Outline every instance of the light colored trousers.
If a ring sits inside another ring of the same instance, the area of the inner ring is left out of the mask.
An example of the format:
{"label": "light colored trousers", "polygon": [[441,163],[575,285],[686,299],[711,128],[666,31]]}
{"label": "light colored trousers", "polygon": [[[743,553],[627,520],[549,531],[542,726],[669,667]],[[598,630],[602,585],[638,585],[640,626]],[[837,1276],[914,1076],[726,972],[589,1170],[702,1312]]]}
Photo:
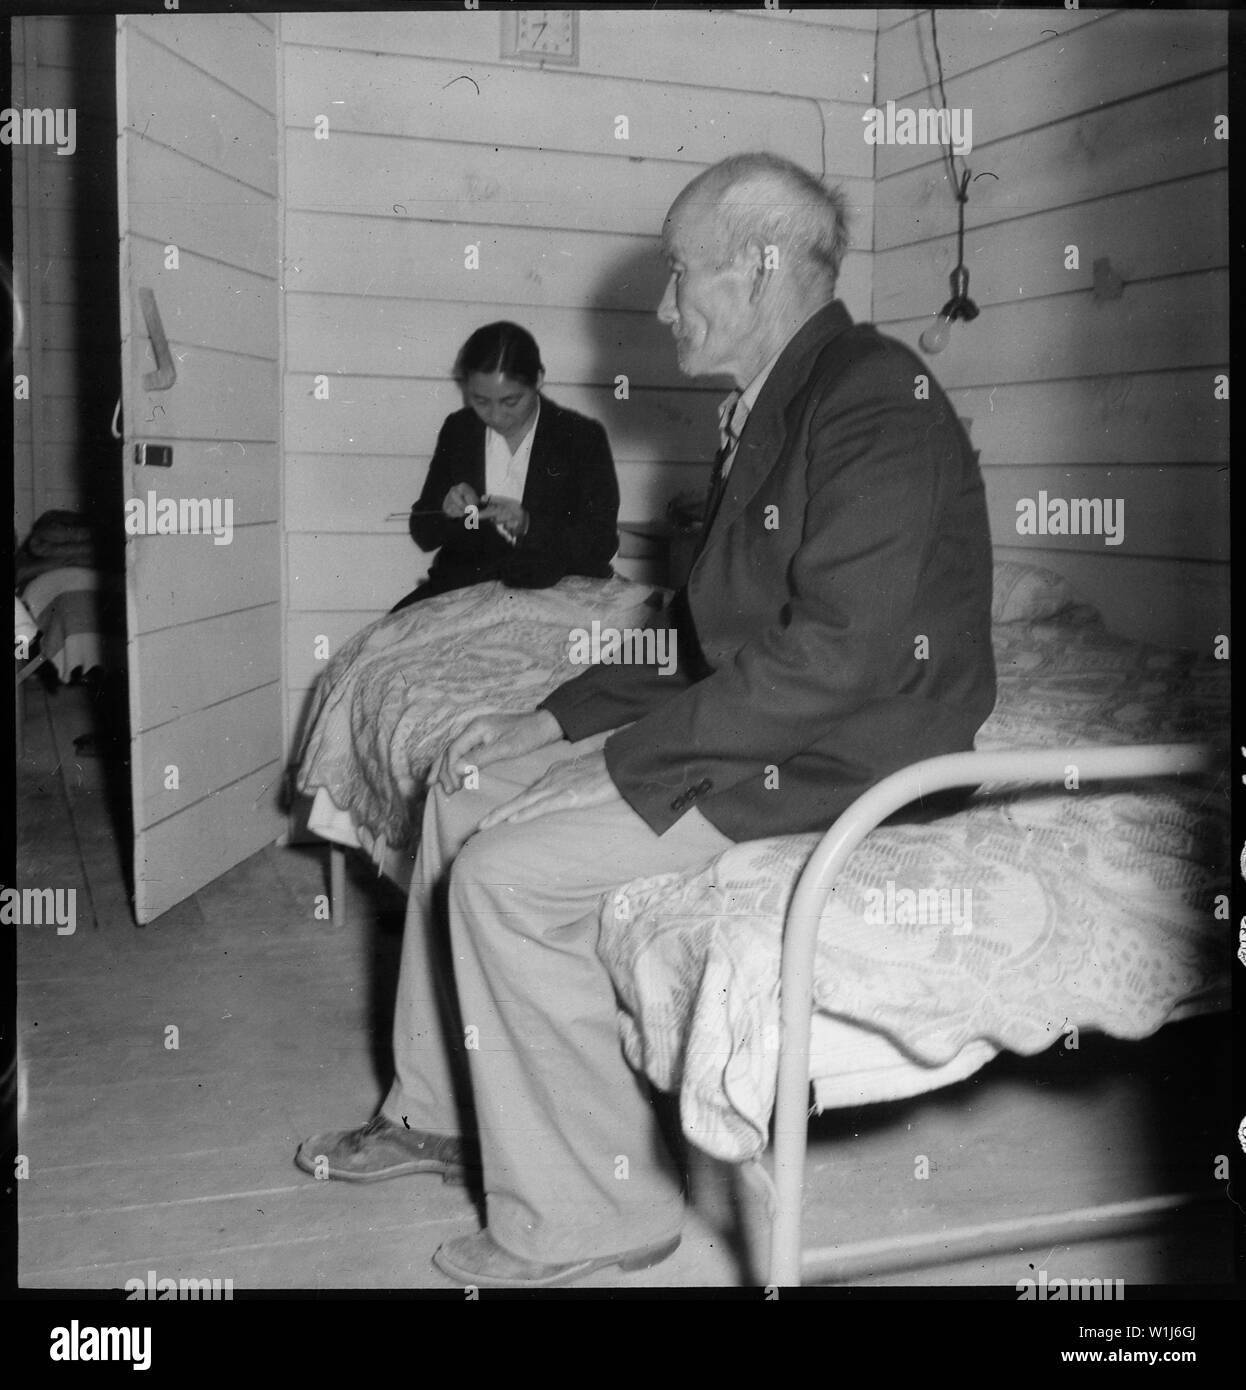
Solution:
{"label": "light colored trousers", "polygon": [[[479,1133],[489,1229],[498,1244],[520,1258],[552,1263],[609,1255],[664,1241],[678,1232],[684,1218],[680,1176],[662,1140],[646,1088],[621,1055],[614,986],[596,951],[600,897],[636,876],[699,868],[733,843],[693,809],[660,837],[624,802],[476,831],[486,813],[533,783],[551,763],[602,747],[604,733],[575,745],[561,741],[521,758],[480,768],[480,788],[429,794],[408,905],[394,1022],[396,1078],[382,1111],[393,1122],[440,1135]],[[440,905],[445,902],[449,949]]]}

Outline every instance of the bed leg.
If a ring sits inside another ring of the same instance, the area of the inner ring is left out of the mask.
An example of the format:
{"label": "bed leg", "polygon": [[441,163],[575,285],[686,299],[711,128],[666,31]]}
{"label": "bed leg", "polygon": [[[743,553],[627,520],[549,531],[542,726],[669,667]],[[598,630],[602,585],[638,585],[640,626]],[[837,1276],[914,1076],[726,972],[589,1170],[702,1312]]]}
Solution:
{"label": "bed leg", "polygon": [[330,844],[330,901],[332,925],[336,928],[344,927],[347,923],[346,880],[346,852],[343,846]]}

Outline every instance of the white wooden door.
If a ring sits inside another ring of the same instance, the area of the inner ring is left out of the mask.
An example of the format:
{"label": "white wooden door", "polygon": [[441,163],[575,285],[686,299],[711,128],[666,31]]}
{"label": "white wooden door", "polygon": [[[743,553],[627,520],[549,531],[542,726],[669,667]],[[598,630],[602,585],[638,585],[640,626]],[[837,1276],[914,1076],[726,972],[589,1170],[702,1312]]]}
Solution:
{"label": "white wooden door", "polygon": [[[284,827],[278,804],[282,767],[277,167],[275,42],[271,19],[249,15],[157,15],[118,17],[118,136],[125,473],[127,509],[127,592],[136,919],[146,923],[278,837]],[[158,466],[158,447],[170,450],[171,466]]]}

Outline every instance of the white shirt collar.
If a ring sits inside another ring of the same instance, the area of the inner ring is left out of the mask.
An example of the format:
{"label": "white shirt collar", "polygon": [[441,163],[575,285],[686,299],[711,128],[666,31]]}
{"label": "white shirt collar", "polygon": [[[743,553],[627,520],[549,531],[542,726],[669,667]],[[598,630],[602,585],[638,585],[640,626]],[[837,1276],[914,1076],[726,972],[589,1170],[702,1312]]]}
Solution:
{"label": "white shirt collar", "polygon": [[719,405],[719,421],[725,445],[729,436],[737,440],[757,399],[769,376],[786,346],[785,344],[755,375],[744,389],[731,392]]}
{"label": "white shirt collar", "polygon": [[487,427],[485,455],[486,467],[486,493],[522,499],[532,449],[540,414],[539,396],[530,426],[513,455],[504,436],[491,427]]}
{"label": "white shirt collar", "polygon": [[747,411],[751,411],[765,383],[785,348],[786,343],[761,369],[748,384],[741,394],[740,399]]}

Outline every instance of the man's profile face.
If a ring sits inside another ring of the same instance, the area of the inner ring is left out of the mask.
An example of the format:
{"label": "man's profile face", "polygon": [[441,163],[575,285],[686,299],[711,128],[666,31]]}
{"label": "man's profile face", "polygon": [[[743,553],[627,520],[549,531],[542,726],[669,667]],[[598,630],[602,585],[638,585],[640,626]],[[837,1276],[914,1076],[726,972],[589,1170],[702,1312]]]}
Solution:
{"label": "man's profile face", "polygon": [[740,369],[750,367],[749,338],[756,321],[757,307],[749,301],[751,277],[742,257],[726,265],[725,241],[712,209],[702,204],[688,204],[669,213],[663,236],[665,256],[671,271],[657,314],[659,321],[670,327],[675,338],[680,369],[689,376],[720,375],[735,376]]}

